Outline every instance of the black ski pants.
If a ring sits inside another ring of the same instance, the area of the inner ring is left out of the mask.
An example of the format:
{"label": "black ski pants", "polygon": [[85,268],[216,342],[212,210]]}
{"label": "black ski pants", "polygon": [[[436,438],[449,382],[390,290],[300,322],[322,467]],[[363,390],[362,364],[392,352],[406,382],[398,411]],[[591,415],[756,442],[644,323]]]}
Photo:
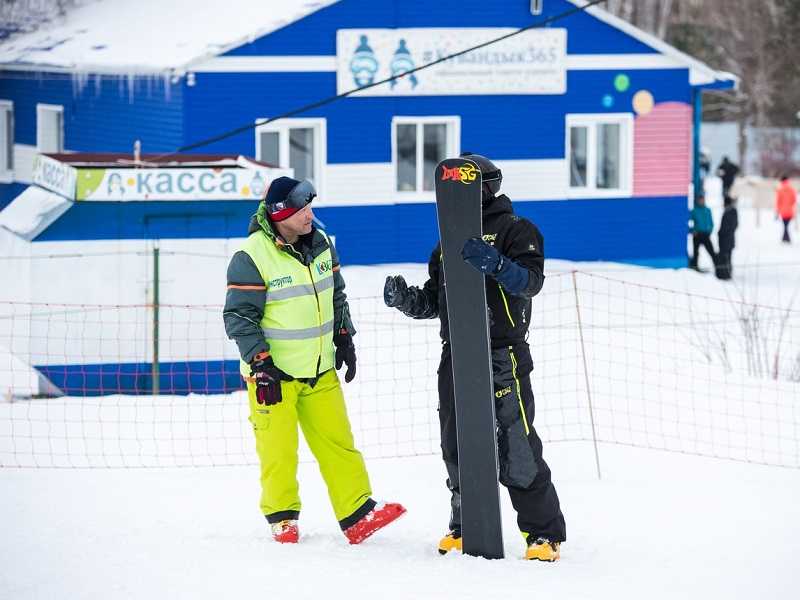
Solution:
{"label": "black ski pants", "polygon": [[[566,528],[557,493],[551,479],[551,472],[542,455],[542,443],[533,426],[535,409],[530,377],[533,367],[528,344],[522,343],[511,347],[492,349],[493,384],[495,393],[494,399],[497,420],[498,452],[500,467],[499,480],[508,489],[519,527],[532,540],[539,536],[553,541],[565,541]],[[451,509],[450,530],[461,531],[460,495],[455,404],[451,354],[449,344],[444,344],[438,375],[439,409],[442,452],[448,475],[447,484],[451,492]]]}
{"label": "black ski pants", "polygon": [[717,256],[715,268],[717,278],[724,280],[728,280],[732,278],[732,253],[734,246],[734,241],[732,236],[728,236],[720,235],[718,241],[719,250]]}
{"label": "black ski pants", "polygon": [[710,236],[710,233],[695,232],[693,235],[693,255],[690,262],[690,266],[697,267],[698,263],[699,251],[700,246],[704,247],[714,262],[716,263],[716,256]]}

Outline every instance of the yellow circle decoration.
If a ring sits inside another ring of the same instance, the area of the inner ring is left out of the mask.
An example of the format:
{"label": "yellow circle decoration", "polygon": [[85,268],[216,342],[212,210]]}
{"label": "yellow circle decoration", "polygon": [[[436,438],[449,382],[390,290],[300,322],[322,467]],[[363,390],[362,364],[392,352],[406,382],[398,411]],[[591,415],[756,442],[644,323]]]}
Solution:
{"label": "yellow circle decoration", "polygon": [[241,192],[241,196],[246,197],[248,197],[250,194],[250,188],[246,185],[242,187]]}
{"label": "yellow circle decoration", "polygon": [[652,110],[655,103],[653,95],[648,90],[639,90],[633,97],[632,104],[635,112],[640,115],[648,115]]}
{"label": "yellow circle decoration", "polygon": [[135,184],[135,179],[131,177],[132,178],[128,178],[126,182],[128,186],[133,187]]}

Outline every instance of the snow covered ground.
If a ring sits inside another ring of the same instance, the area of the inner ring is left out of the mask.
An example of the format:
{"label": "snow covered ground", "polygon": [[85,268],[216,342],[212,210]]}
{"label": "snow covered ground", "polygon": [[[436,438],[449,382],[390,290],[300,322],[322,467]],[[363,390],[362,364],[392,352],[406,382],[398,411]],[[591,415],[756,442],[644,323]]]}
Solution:
{"label": "snow covered ground", "polygon": [[[404,502],[409,514],[359,547],[349,547],[337,527],[316,465],[303,462],[299,476],[304,503],[300,545],[289,548],[272,543],[258,508],[258,477],[256,466],[170,469],[0,469],[0,598],[319,598],[490,598],[530,596],[632,600],[643,598],[800,598],[800,582],[793,567],[800,548],[800,471],[606,443],[599,444],[602,479],[598,479],[592,443],[564,441],[545,445],[567,521],[568,540],[556,565],[520,561],[524,549],[506,493],[502,493],[506,560],[490,561],[462,556],[439,557],[434,548],[448,521],[448,498],[442,465],[435,455],[367,460],[376,497]],[[720,307],[735,299],[788,309],[800,287],[800,244],[780,245],[780,226],[764,213],[757,229],[753,212],[743,207],[734,261],[735,282],[718,282],[712,275],[683,270],[654,270],[613,264],[548,262],[549,285],[557,287],[574,268],[617,280],[720,299]],[[720,371],[701,381],[710,399],[717,401],[734,389],[739,403],[766,398],[775,411],[773,424],[793,423],[794,431],[782,431],[781,456],[786,464],[798,464],[797,383],[752,385]],[[387,272],[404,272],[412,283],[424,282],[424,265],[345,268],[351,297],[378,296]],[[554,432],[561,424],[545,411],[564,358],[548,349],[534,377],[547,438],[570,438]],[[596,284],[593,297],[602,315],[636,317],[647,299],[605,295],[607,288]],[[648,394],[637,386],[666,378],[666,365],[628,361],[628,400]],[[751,412],[742,404],[735,422],[763,438],[772,436],[761,412]],[[668,418],[670,407],[683,408],[679,383],[659,387],[659,419]],[[590,338],[593,364],[605,365],[602,347],[616,348],[620,357],[632,349],[605,340],[610,335],[599,331]],[[691,453],[703,441],[697,431],[672,449]],[[647,336],[635,337],[642,353],[666,353],[666,347],[647,348]],[[651,344],[675,343],[679,338],[656,338]],[[362,410],[365,397],[359,396],[352,409]]]}
{"label": "snow covered ground", "polygon": [[368,463],[377,496],[404,502],[409,514],[359,547],[349,547],[337,527],[318,472],[313,464],[301,464],[300,477],[304,502],[301,544],[290,548],[272,543],[257,507],[258,487],[255,468],[151,470],[11,470],[2,472],[0,502],[4,530],[0,547],[0,598],[88,598],[320,598],[363,599],[544,597],[637,599],[646,598],[797,598],[800,591],[795,565],[800,546],[800,472],[619,447],[602,447],[603,479],[598,482],[589,444],[553,444],[546,449],[567,519],[568,537],[559,564],[530,563],[519,560],[524,550],[507,498],[503,493],[505,561],[490,561],[458,555],[440,557],[434,547],[446,527],[448,502],[442,466],[436,457],[374,460]]}

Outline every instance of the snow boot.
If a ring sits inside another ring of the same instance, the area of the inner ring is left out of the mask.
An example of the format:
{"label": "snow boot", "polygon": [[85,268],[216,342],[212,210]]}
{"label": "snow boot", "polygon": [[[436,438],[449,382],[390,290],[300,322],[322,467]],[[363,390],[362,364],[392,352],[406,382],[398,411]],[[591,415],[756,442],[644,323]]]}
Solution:
{"label": "snow boot", "polygon": [[299,537],[299,530],[297,520],[289,519],[274,523],[271,524],[271,530],[273,538],[276,542],[283,543],[298,543]]}
{"label": "snow boot", "polygon": [[439,554],[444,555],[451,551],[455,550],[461,552],[463,551],[462,544],[461,531],[452,530],[440,540],[438,547]]}
{"label": "snow boot", "polygon": [[386,526],[397,519],[405,513],[406,509],[398,503],[382,503],[377,505],[368,513],[358,521],[343,532],[351,544],[359,544],[380,529]]}
{"label": "snow boot", "polygon": [[546,538],[539,537],[529,543],[526,553],[525,559],[530,560],[537,560],[549,562],[556,562],[560,557],[560,542],[552,542]]}

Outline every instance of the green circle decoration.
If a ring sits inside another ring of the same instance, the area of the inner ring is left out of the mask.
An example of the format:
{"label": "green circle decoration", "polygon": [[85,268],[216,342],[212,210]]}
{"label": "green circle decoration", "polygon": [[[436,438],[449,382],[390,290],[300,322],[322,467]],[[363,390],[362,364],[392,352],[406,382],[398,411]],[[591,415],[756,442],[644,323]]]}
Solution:
{"label": "green circle decoration", "polygon": [[614,80],[614,85],[615,89],[619,92],[624,92],[628,90],[630,86],[630,78],[625,74],[618,74]]}

